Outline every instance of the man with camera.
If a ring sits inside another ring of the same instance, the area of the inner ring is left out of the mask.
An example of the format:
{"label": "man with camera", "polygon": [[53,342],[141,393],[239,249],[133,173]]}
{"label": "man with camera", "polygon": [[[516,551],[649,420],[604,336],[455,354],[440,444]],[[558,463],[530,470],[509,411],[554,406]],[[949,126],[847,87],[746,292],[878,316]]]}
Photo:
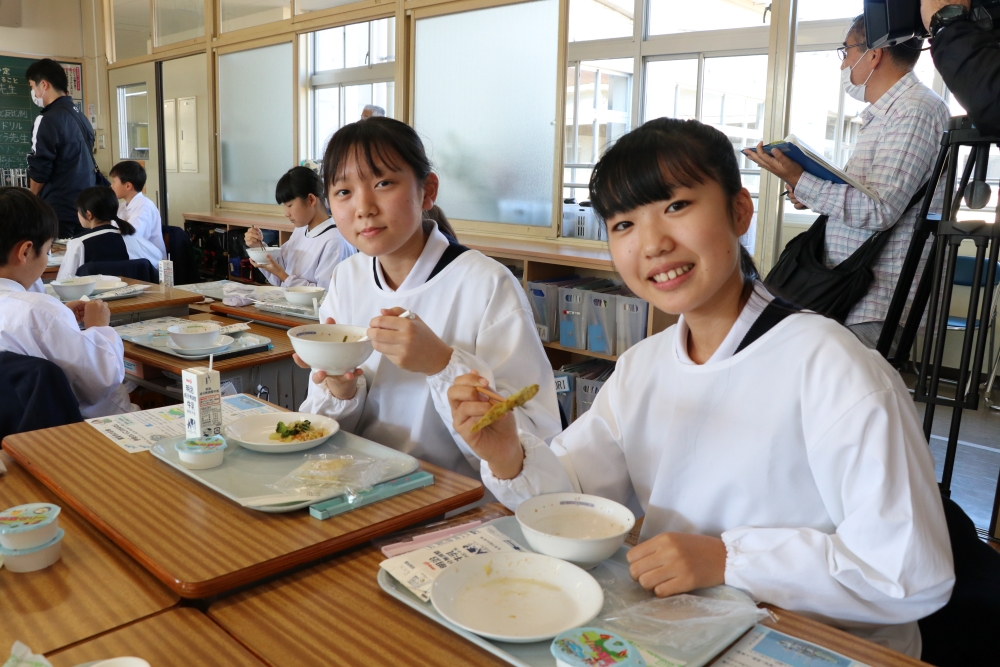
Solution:
{"label": "man with camera", "polygon": [[[1000,35],[986,28],[973,17],[972,0],[921,0],[921,18],[931,37],[931,53],[936,67],[949,89],[964,108],[983,135],[1000,135]],[[977,0],[975,4],[982,14],[995,14],[1000,8],[1000,3],[995,0]]]}

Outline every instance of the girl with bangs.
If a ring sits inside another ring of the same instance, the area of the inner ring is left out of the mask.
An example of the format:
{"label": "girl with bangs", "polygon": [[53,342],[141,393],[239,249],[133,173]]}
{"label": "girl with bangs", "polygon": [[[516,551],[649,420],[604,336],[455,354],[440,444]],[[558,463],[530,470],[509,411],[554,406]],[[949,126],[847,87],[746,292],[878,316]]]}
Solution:
{"label": "girl with bangs", "polygon": [[913,403],[900,377],[886,362],[835,321],[796,309],[768,294],[740,241],[755,211],[728,137],[698,122],[658,118],[622,137],[596,165],[590,184],[593,207],[606,221],[612,258],[630,290],[665,312],[681,315],[677,324],[626,351],[589,411],[548,445],[506,418],[474,435],[470,428],[490,407],[477,391],[486,381],[473,373],[458,379],[449,393],[455,428],[482,460],[483,482],[509,509],[538,494],[576,491],[606,497],[645,513],[639,544],[628,553],[632,577],[661,597],[725,583],[747,591],[754,598],[815,617],[918,658],[922,649],[917,621],[946,604],[954,583],[952,555],[931,455]]}
{"label": "girl with bangs", "polygon": [[543,442],[561,430],[553,373],[539,339],[526,295],[515,277],[501,264],[456,242],[453,232],[446,235],[435,221],[423,217],[434,206],[439,184],[417,134],[403,122],[383,117],[374,117],[341,128],[329,141],[323,163],[329,206],[342,236],[360,252],[337,265],[319,315],[325,322],[367,326],[375,352],[361,367],[338,378],[316,371],[301,411],[335,417],[346,430],[453,471],[479,478],[479,459],[452,427],[447,391],[457,377],[475,371],[503,394],[512,394],[527,385],[539,384],[539,394],[518,416],[518,426]]}

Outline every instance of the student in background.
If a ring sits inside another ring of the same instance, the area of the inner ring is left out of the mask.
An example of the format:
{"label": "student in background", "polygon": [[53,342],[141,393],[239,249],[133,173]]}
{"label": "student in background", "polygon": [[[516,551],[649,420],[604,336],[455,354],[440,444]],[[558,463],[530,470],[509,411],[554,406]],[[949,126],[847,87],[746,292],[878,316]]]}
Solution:
{"label": "student in background", "polygon": [[113,166],[109,174],[112,188],[119,199],[124,200],[118,211],[118,217],[130,223],[135,229],[138,236],[147,240],[158,250],[160,256],[150,259],[154,266],[167,255],[164,241],[160,214],[154,203],[142,193],[147,177],[144,167],[136,161],[129,160],[120,162]]}
{"label": "student in background", "polygon": [[27,291],[41,276],[47,266],[47,253],[60,227],[52,208],[27,190],[4,186],[0,191],[0,350],[48,359],[62,368],[79,402],[82,415],[89,418],[128,412],[130,408],[129,398],[122,384],[124,377],[123,344],[117,333],[109,326],[110,312],[104,301],[72,302],[64,305],[52,296]]}
{"label": "student in background", "polygon": [[385,117],[385,109],[379,106],[371,104],[368,104],[363,107],[360,120],[364,120],[373,117]]}
{"label": "student in background", "polygon": [[596,165],[589,185],[595,210],[606,222],[612,259],[630,289],[662,311],[681,315],[679,323],[625,351],[591,409],[548,445],[507,417],[474,435],[470,427],[490,408],[475,389],[487,380],[471,374],[459,379],[450,392],[456,428],[482,460],[483,483],[509,508],[541,493],[582,491],[612,499],[645,512],[639,544],[627,554],[632,578],[661,597],[725,583],[747,591],[754,599],[810,615],[918,658],[922,644],[916,621],[947,604],[954,582],[953,560],[932,457],[913,402],[898,373],[835,321],[776,302],[759,280],[750,255],[739,245],[755,211],[729,140],[721,131],[697,122],[662,118],[649,122],[618,140]]}
{"label": "student in background", "polygon": [[[278,203],[283,205],[285,215],[295,227],[290,239],[273,253],[266,256],[272,261],[265,264],[250,263],[262,271],[271,284],[284,287],[316,285],[327,288],[334,269],[339,263],[357,252],[342,236],[334,219],[329,216],[325,207],[322,180],[313,170],[301,166],[293,168],[280,178],[276,186],[275,197]],[[244,240],[248,247],[258,247],[263,244],[262,231],[252,228],[246,232]]]}
{"label": "student in background", "polygon": [[149,241],[138,236],[130,223],[118,217],[119,204],[117,196],[110,187],[91,187],[81,192],[76,202],[79,221],[85,230],[67,243],[66,252],[57,277],[59,281],[75,276],[79,267],[85,263],[126,261],[132,259],[148,259],[157,256],[158,252]]}
{"label": "student in background", "polygon": [[[342,127],[329,141],[323,166],[331,209],[343,235],[361,251],[336,267],[320,315],[323,321],[366,326],[376,352],[360,368],[336,378],[315,371],[301,411],[334,416],[344,429],[445,468],[478,478],[479,459],[452,428],[446,392],[457,377],[475,369],[506,395],[533,383],[540,386],[539,394],[517,416],[523,430],[542,440],[557,434],[561,426],[552,371],[537,334],[525,293],[511,273],[500,263],[447,239],[433,221],[425,221],[422,213],[433,205],[439,184],[415,131],[398,120],[375,117]],[[399,317],[407,310],[416,315],[413,319]]]}

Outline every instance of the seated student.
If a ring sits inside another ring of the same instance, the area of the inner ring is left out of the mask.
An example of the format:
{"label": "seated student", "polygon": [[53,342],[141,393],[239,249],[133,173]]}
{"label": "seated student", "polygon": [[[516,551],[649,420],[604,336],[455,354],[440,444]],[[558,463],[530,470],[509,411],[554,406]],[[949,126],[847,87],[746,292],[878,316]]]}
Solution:
{"label": "seated student", "polygon": [[167,257],[159,211],[154,203],[142,193],[147,177],[144,167],[136,161],[127,160],[115,164],[109,173],[111,187],[119,199],[124,200],[118,210],[118,217],[130,223],[135,229],[139,237],[148,240],[159,253],[157,257],[150,259],[154,266]]}
{"label": "seated student", "polygon": [[[295,227],[291,237],[275,253],[267,255],[271,262],[264,264],[250,263],[262,271],[271,284],[284,287],[317,285],[327,287],[335,266],[357,252],[342,236],[334,219],[329,216],[325,207],[322,180],[313,170],[300,166],[291,169],[278,180],[274,197],[284,208],[284,214]],[[248,247],[258,247],[264,242],[260,229],[252,228],[246,232],[244,240]]]}
{"label": "seated student", "polygon": [[[79,402],[82,415],[89,418],[129,412],[129,397],[122,384],[124,377],[123,344],[117,333],[109,326],[110,312],[104,301],[74,302],[64,305],[52,296],[28,291],[29,287],[39,279],[46,268],[48,251],[60,228],[52,208],[25,189],[4,186],[0,190],[0,350],[48,359],[62,368]],[[81,321],[86,329],[79,330]]]}
{"label": "seated student", "polygon": [[490,407],[475,389],[488,381],[473,374],[458,379],[449,393],[456,428],[482,460],[482,478],[489,490],[510,509],[534,495],[561,491],[591,493],[639,508],[645,513],[639,544],[628,553],[632,577],[661,597],[724,583],[745,590],[756,599],[807,614],[919,658],[921,645],[917,622],[948,602],[954,581],[952,555],[932,458],[912,399],[898,374],[841,325],[814,313],[796,313],[768,294],[740,240],[755,211],[727,136],[696,121],[657,119],[620,138],[595,167],[590,184],[593,207],[607,223],[610,250],[616,267],[631,290],[659,309],[682,316],[677,324],[626,351],[589,411],[548,445],[507,417],[473,436],[471,426]]}
{"label": "seated student", "polygon": [[[361,251],[337,266],[319,315],[327,322],[367,326],[376,352],[358,369],[336,378],[316,371],[301,411],[328,415],[339,420],[344,429],[448,469],[478,478],[479,459],[451,427],[451,415],[446,393],[456,378],[475,369],[503,393],[514,393],[527,385],[539,384],[539,395],[518,414],[520,427],[543,441],[561,430],[553,373],[538,337],[526,295],[517,280],[504,266],[474,250],[449,242],[433,222],[424,222],[421,214],[433,205],[439,184],[415,131],[400,121],[377,116],[342,127],[329,141],[324,161],[330,205],[342,234]],[[408,309],[415,318],[400,317]]]}
{"label": "seated student", "polygon": [[147,240],[139,237],[131,224],[117,217],[118,199],[110,187],[96,186],[83,190],[76,200],[79,222],[85,229],[67,243],[65,255],[57,276],[58,281],[75,276],[81,265],[92,262],[105,262],[126,261],[132,259],[149,259],[158,252]]}

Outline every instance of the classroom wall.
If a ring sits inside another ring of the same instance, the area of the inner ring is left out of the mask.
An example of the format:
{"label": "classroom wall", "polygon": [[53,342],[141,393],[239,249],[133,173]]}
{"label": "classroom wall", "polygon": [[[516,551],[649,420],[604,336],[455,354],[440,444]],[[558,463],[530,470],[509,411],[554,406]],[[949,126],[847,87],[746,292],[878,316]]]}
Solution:
{"label": "classroom wall", "polygon": [[211,211],[209,157],[210,135],[208,113],[209,106],[207,76],[207,58],[203,53],[167,61],[162,65],[163,99],[172,99],[196,96],[198,123],[198,172],[166,172],[168,218],[171,225],[183,226],[183,212]]}
{"label": "classroom wall", "polygon": [[46,56],[84,57],[81,6],[81,0],[22,0],[22,26],[17,28],[0,27],[0,51],[15,54]]}

